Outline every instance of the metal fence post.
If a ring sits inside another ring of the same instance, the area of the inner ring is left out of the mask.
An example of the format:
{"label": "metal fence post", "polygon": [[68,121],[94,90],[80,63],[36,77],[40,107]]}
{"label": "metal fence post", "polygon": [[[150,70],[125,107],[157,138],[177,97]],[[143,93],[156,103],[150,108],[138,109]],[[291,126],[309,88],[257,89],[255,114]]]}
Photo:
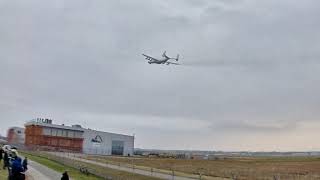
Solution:
{"label": "metal fence post", "polygon": [[175,176],[175,173],[173,169],[172,171],[172,180],[174,180]]}

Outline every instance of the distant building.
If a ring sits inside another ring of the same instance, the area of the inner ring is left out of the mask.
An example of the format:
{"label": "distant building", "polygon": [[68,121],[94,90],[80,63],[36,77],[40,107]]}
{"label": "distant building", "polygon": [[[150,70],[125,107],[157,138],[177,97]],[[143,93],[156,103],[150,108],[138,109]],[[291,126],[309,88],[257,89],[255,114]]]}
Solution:
{"label": "distant building", "polygon": [[0,145],[4,145],[8,143],[7,140],[7,138],[3,136],[0,135]]}
{"label": "distant building", "polygon": [[111,155],[133,155],[134,145],[134,137],[132,136],[118,134],[93,130],[89,129],[82,128],[81,125],[75,125],[71,126],[59,125],[52,124],[52,120],[40,119],[35,119],[25,124],[26,130],[26,139],[25,143],[26,147],[31,148],[43,149],[47,150],[68,151],[82,152],[88,154]]}
{"label": "distant building", "polygon": [[84,130],[82,128],[63,126],[65,125],[58,125],[52,124],[52,120],[35,119],[37,120],[27,122],[25,125],[26,130],[25,131],[26,140],[25,141],[25,147],[33,149],[54,150],[59,150],[80,152],[82,151],[83,137]]}
{"label": "distant building", "polygon": [[25,129],[20,127],[12,127],[8,129],[7,134],[7,143],[18,146],[24,145],[25,141]]}
{"label": "distant building", "polygon": [[132,156],[134,151],[134,137],[132,136],[118,134],[106,132],[98,131],[87,129],[83,129],[84,131],[83,138],[84,136],[83,148],[83,152],[87,154],[95,154],[116,155],[121,155]]}

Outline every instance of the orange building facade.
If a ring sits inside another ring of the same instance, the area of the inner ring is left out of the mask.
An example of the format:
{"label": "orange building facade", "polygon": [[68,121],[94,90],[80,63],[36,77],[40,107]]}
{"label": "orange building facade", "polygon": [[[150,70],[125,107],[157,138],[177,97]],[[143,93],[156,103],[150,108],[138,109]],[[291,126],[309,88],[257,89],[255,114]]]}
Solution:
{"label": "orange building facade", "polygon": [[56,125],[51,124],[50,121],[47,123],[33,121],[25,124],[25,146],[30,149],[53,150],[65,151],[82,152],[83,140],[83,131],[79,128]]}

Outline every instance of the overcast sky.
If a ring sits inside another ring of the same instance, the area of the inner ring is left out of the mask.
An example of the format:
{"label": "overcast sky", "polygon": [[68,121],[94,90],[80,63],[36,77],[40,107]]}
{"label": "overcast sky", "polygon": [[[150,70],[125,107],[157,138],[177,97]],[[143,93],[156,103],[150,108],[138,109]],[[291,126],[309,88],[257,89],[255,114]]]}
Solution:
{"label": "overcast sky", "polygon": [[[194,0],[108,0],[0,0],[0,133],[4,135],[9,126],[22,126],[28,120],[38,117],[51,118],[58,124],[81,124],[86,127],[99,130],[136,135],[135,147],[144,148],[174,149],[278,151],[297,150],[319,150],[320,124],[320,63],[320,2],[316,0]],[[165,49],[170,57],[181,53],[180,66],[149,65],[141,55],[142,52],[159,58]]]}

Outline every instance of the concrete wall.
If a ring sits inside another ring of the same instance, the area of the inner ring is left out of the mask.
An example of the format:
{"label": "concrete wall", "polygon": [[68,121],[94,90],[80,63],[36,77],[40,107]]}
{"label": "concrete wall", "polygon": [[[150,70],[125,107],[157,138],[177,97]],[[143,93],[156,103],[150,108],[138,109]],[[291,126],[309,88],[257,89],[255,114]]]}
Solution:
{"label": "concrete wall", "polygon": [[123,135],[105,132],[97,131],[86,129],[83,135],[84,139],[83,144],[83,152],[87,154],[92,154],[111,155],[112,153],[112,141],[123,141],[124,143],[124,150],[123,155],[127,156],[128,154],[133,155],[134,145],[134,137],[132,136]]}

